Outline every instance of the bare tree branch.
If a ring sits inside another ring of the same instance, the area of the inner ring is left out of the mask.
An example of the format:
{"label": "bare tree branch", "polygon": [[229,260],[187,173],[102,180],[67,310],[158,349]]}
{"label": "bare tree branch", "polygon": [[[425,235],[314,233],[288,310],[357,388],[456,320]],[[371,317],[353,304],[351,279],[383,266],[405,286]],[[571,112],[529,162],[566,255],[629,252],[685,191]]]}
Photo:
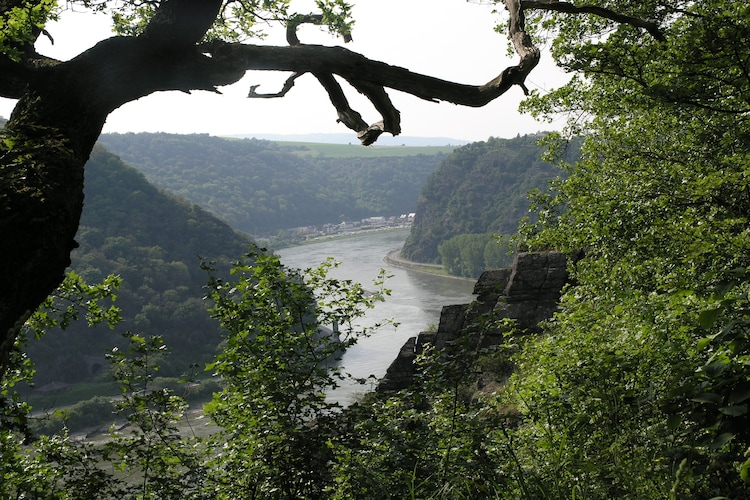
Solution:
{"label": "bare tree branch", "polygon": [[[344,48],[300,44],[295,34],[290,39],[291,47],[274,47],[216,42],[201,48],[217,61],[236,70],[293,71],[296,75],[308,72],[314,74],[326,91],[338,114],[340,122],[356,132],[363,143],[370,144],[384,131],[396,135],[400,133],[400,113],[393,105],[385,89],[389,88],[407,93],[432,102],[445,101],[464,106],[481,107],[502,95],[514,85],[519,85],[526,94],[525,79],[538,63],[540,54],[525,31],[523,11],[519,0],[506,0],[506,6],[510,13],[509,35],[520,58],[519,64],[505,69],[497,77],[482,85],[461,84],[412,72],[407,69],[372,60]],[[369,99],[381,116],[382,120],[369,126],[356,111],[351,108],[339,83],[335,80],[334,75],[341,77]],[[291,87],[287,81],[286,89],[276,94],[258,95],[252,87],[250,97],[272,97],[284,95]]]}
{"label": "bare tree branch", "polygon": [[[293,47],[275,47],[235,44],[215,43],[209,48],[204,49],[214,58],[230,67],[243,70],[288,71],[292,72],[337,75],[359,88],[368,96],[379,96],[376,106],[382,113],[387,112],[393,119],[398,111],[387,107],[383,88],[389,88],[401,91],[429,101],[446,101],[465,106],[481,107],[503,94],[515,84],[522,86],[526,76],[538,61],[538,51],[530,51],[532,59],[506,69],[498,76],[484,85],[469,85],[456,83],[412,72],[407,69],[372,60],[341,47],[330,47],[314,45],[301,45]],[[367,92],[362,82],[367,82]],[[375,87],[380,89],[376,94]]]}
{"label": "bare tree branch", "polygon": [[341,87],[332,74],[326,72],[314,73],[313,74],[321,84],[329,96],[331,102],[337,110],[340,122],[353,130],[361,130],[365,129],[369,126],[362,118],[360,114],[352,109]]}
{"label": "bare tree branch", "polygon": [[255,91],[261,85],[252,85],[248,93],[248,98],[277,98],[284,97],[291,89],[294,85],[296,79],[305,73],[295,73],[287,79],[279,92],[271,94],[262,94]]}
{"label": "bare tree branch", "polygon": [[400,122],[400,113],[393,104],[384,88],[366,81],[359,81],[353,80],[348,82],[353,85],[356,89],[367,97],[381,115],[384,121],[374,124],[382,128],[382,132],[388,132],[395,136],[401,133]]}

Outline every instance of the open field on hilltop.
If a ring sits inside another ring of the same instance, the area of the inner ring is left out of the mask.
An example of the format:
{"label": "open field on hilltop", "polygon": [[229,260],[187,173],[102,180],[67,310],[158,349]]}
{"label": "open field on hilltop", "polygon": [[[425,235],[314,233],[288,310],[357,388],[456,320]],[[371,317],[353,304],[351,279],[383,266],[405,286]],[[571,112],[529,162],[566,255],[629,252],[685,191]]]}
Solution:
{"label": "open field on hilltop", "polygon": [[363,146],[354,142],[350,144],[340,144],[274,141],[289,152],[302,156],[321,156],[335,158],[357,157],[361,158],[407,156],[443,154],[449,154],[459,146]]}

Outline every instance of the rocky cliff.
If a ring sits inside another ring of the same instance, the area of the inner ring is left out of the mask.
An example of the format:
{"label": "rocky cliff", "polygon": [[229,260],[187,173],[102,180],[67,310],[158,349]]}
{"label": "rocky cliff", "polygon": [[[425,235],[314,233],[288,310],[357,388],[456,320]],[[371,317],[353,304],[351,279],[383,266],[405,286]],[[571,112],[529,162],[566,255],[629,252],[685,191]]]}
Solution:
{"label": "rocky cliff", "polygon": [[499,322],[505,319],[514,321],[517,331],[528,333],[540,332],[539,324],[550,318],[556,309],[563,286],[568,282],[567,259],[565,254],[553,251],[530,253],[520,253],[516,255],[512,268],[488,270],[481,275],[476,284],[473,292],[477,297],[472,303],[445,306],[442,310],[437,332],[422,332],[408,340],[402,347],[397,357],[390,366],[379,386],[378,391],[400,390],[411,385],[415,371],[414,359],[430,343],[437,349],[444,349],[449,343],[468,333],[479,333],[480,347],[489,347],[500,344],[503,340],[503,329]]}

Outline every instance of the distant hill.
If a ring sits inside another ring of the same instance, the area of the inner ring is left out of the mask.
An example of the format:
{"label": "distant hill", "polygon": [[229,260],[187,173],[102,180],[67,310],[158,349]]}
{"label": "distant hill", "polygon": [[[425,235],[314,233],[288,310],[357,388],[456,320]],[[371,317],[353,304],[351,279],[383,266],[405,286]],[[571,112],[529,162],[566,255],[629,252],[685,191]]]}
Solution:
{"label": "distant hill", "polygon": [[128,331],[150,335],[162,335],[173,354],[160,373],[180,375],[193,362],[201,363],[211,360],[218,344],[220,331],[217,323],[209,317],[202,299],[207,276],[200,268],[199,256],[214,261],[224,268],[248,250],[250,240],[198,206],[164,193],[149,183],[144,176],[101,147],[96,147],[86,167],[84,210],[76,239],[81,246],[72,253],[72,267],[89,282],[94,282],[111,273],[119,274],[124,281],[116,303],[122,310],[123,321],[114,332],[102,327],[93,328],[77,325],[66,331],[51,331],[40,341],[31,341],[28,351],[37,368],[37,385],[53,381],[76,382],[96,374],[94,367],[104,365],[103,357],[112,347],[124,343],[120,333]]}
{"label": "distant hill", "polygon": [[457,146],[406,146],[398,145],[390,146],[364,147],[358,144],[346,144],[276,141],[272,141],[284,150],[302,157],[351,158],[378,158],[414,156],[449,155]]}
{"label": "distant hill", "polygon": [[[367,158],[341,155],[330,157],[323,154],[310,154],[309,148],[303,144],[283,146],[273,142],[254,139],[225,139],[202,134],[188,135],[143,133],[139,134],[106,134],[101,136],[100,143],[145,174],[150,181],[200,205],[218,216],[235,228],[254,235],[270,235],[281,229],[360,219],[376,215],[396,215],[415,211],[417,197],[429,174],[435,170],[448,153],[381,156]],[[358,147],[358,151],[370,149]]]}
{"label": "distant hill", "polygon": [[[240,134],[232,135],[229,137],[246,138],[253,138],[265,140],[288,142],[302,142],[332,144],[348,144],[357,145],[359,144],[354,133],[330,134],[264,134]],[[442,137],[392,136],[385,134],[378,138],[378,140],[372,148],[376,149],[385,146],[405,146],[414,147],[437,146],[461,146],[469,143],[470,141],[452,138]]]}
{"label": "distant hill", "polygon": [[459,235],[495,233],[508,235],[516,232],[520,219],[528,213],[527,193],[532,189],[546,190],[549,180],[560,174],[559,169],[541,160],[542,148],[536,143],[543,135],[538,134],[509,139],[491,138],[487,141],[474,143],[456,149],[427,180],[417,202],[416,217],[410,234],[402,250],[403,257],[419,262],[440,263],[439,244]]}

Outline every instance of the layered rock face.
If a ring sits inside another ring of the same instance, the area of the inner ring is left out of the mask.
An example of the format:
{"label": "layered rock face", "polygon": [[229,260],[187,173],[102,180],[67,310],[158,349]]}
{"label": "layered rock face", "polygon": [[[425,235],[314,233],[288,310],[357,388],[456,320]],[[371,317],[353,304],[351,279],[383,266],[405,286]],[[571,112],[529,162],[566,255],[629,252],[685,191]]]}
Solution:
{"label": "layered rock face", "polygon": [[411,384],[415,371],[414,360],[428,343],[439,349],[444,349],[449,343],[470,332],[479,333],[480,347],[498,346],[503,340],[503,330],[495,324],[502,319],[514,320],[517,330],[528,333],[539,333],[539,324],[552,316],[557,307],[562,288],[568,282],[567,259],[565,254],[554,251],[547,252],[521,253],[516,255],[512,268],[488,270],[481,275],[476,284],[473,293],[478,296],[471,304],[449,305],[442,309],[439,325],[436,332],[422,332],[406,341],[378,387],[379,391],[401,390]]}

